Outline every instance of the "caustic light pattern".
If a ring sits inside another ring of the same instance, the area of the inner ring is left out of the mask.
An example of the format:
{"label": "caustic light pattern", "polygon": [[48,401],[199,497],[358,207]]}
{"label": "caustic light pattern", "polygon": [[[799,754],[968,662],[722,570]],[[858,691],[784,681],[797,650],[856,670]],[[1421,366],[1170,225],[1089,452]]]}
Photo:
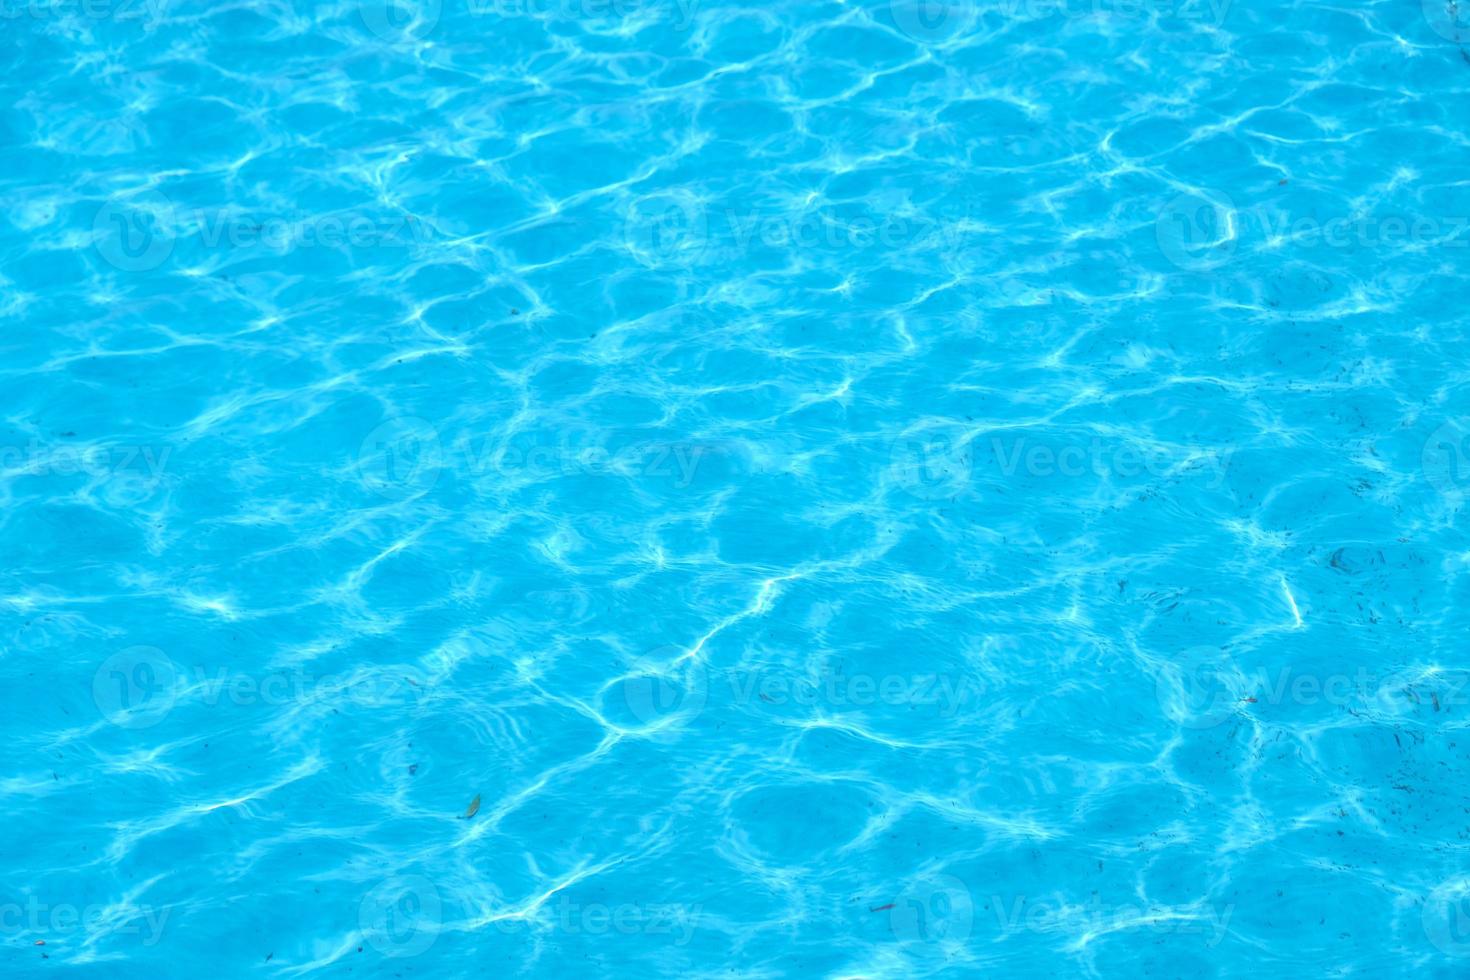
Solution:
{"label": "caustic light pattern", "polygon": [[1260,977],[1463,977],[1470,968],[1469,713],[1470,391],[1464,297],[1470,289],[1470,4],[1425,0],[773,0],[6,0],[0,10],[0,735],[0,962],[4,977]]}

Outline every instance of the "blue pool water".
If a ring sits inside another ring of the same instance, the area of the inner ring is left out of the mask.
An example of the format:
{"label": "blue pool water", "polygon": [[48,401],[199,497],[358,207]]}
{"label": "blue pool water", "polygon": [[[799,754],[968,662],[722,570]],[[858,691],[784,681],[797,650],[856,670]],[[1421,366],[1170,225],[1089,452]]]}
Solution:
{"label": "blue pool water", "polygon": [[1470,263],[1470,5],[1431,0],[998,0],[339,0],[5,2],[0,16],[0,358],[1,732],[0,975],[8,977],[1463,977],[1470,973],[1470,540],[1470,383],[1465,309]]}

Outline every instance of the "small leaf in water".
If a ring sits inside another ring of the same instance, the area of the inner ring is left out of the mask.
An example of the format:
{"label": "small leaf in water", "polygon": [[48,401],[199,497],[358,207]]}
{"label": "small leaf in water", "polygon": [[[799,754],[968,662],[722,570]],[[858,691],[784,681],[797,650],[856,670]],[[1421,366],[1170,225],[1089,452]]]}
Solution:
{"label": "small leaf in water", "polygon": [[477,794],[469,805],[464,815],[464,819],[472,819],[476,814],[480,806],[481,796]]}

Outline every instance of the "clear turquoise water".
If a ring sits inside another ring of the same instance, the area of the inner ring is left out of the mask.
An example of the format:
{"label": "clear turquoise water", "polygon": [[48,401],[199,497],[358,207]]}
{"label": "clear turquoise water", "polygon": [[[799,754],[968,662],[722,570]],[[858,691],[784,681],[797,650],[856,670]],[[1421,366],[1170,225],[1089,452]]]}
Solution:
{"label": "clear turquoise water", "polygon": [[0,974],[21,977],[1465,976],[1470,968],[1467,759],[1470,434],[1466,334],[1470,11],[1438,2],[1298,3],[547,0],[10,3],[0,33],[0,393],[4,737]]}

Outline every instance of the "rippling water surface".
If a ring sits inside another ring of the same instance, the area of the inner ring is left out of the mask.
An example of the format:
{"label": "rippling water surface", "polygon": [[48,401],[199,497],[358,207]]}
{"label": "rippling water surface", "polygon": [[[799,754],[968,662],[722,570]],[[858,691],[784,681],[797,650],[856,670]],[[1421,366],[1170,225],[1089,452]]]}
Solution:
{"label": "rippling water surface", "polygon": [[1470,967],[1469,658],[1470,402],[1465,301],[1470,280],[1470,9],[1434,0],[999,0],[488,0],[204,3],[193,0],[5,1],[0,20],[0,618],[1,772],[0,974],[19,977],[1046,977],[1465,976]]}

